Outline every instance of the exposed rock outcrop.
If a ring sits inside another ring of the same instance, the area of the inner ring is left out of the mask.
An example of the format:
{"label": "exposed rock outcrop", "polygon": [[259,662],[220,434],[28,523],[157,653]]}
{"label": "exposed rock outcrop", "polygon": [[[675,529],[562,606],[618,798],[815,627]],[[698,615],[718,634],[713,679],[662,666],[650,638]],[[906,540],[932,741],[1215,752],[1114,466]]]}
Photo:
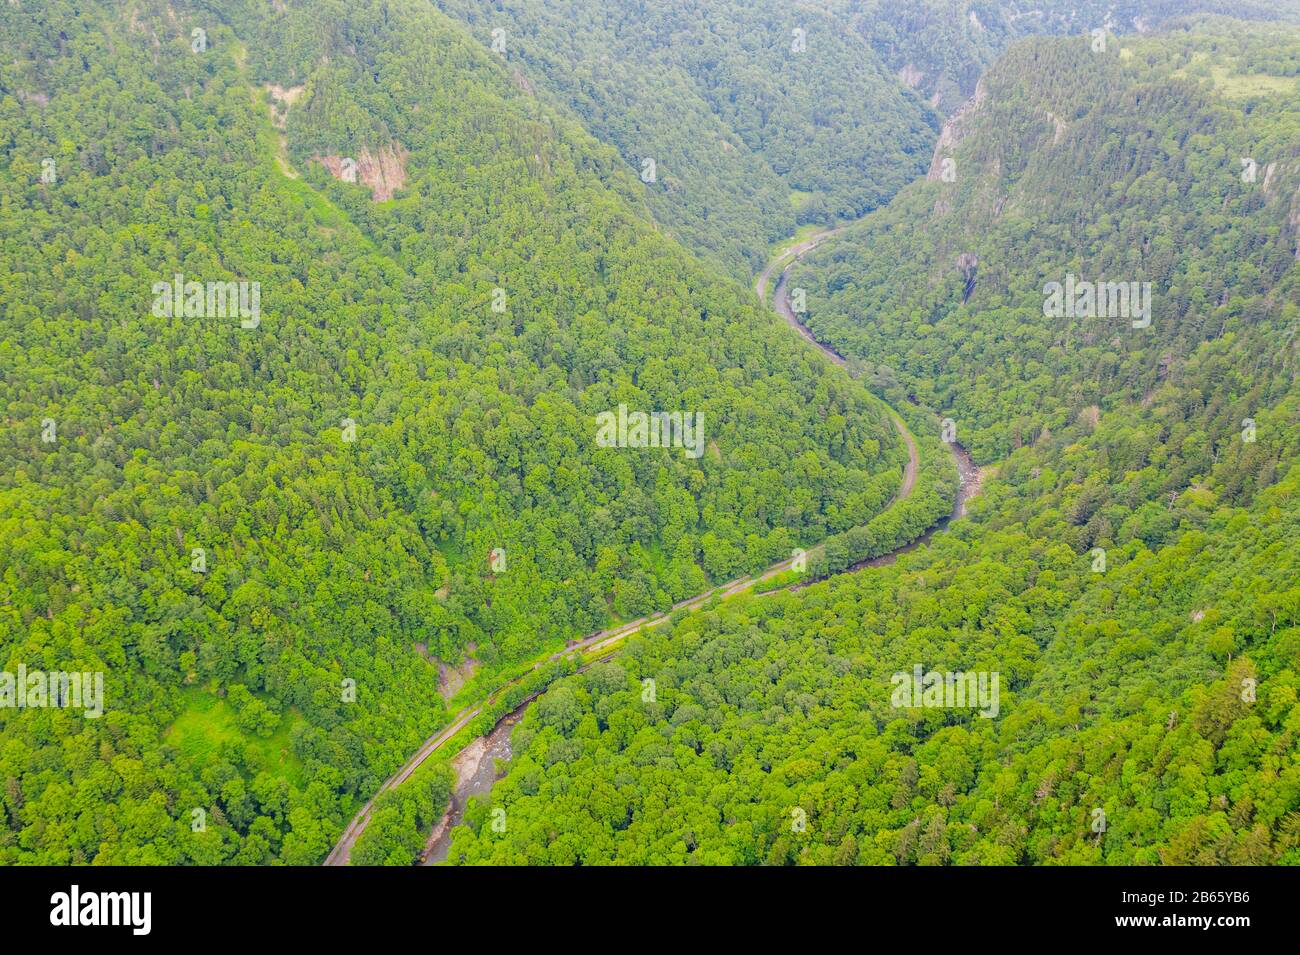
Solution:
{"label": "exposed rock outcrop", "polygon": [[977,85],[974,95],[965,103],[944,123],[932,157],[932,161],[926,178],[931,181],[937,181],[941,179],[943,158],[951,155],[953,149],[965,138],[971,118],[976,114],[984,102],[986,94],[982,79]]}
{"label": "exposed rock outcrop", "polygon": [[407,151],[399,142],[381,147],[376,154],[364,148],[354,157],[328,155],[317,158],[335,178],[346,181],[359,181],[371,189],[374,201],[387,201],[399,190],[404,187],[407,179],[406,168]]}
{"label": "exposed rock outcrop", "polygon": [[285,129],[289,109],[301,96],[305,89],[305,85],[283,88],[274,84],[267,84],[265,88],[272,98],[270,106],[272,123],[279,130]]}
{"label": "exposed rock outcrop", "polygon": [[968,301],[976,286],[978,259],[977,254],[970,252],[960,253],[957,259],[957,265],[963,275],[965,282],[963,294],[963,303]]}
{"label": "exposed rock outcrop", "polygon": [[918,70],[913,64],[909,63],[897,72],[897,76],[900,82],[908,88],[914,89],[920,84],[923,79],[925,74]]}

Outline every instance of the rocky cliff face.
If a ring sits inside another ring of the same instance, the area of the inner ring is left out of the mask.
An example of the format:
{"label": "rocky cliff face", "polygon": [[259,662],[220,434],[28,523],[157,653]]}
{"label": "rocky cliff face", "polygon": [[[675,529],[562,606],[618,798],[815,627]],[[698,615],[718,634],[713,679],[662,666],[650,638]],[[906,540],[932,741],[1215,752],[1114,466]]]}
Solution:
{"label": "rocky cliff face", "polygon": [[972,119],[985,101],[986,95],[985,83],[981,80],[976,86],[975,93],[944,123],[934,150],[927,177],[929,181],[937,181],[941,178],[943,158],[951,156],[952,151],[965,136]]}
{"label": "rocky cliff face", "polygon": [[364,148],[354,157],[328,155],[317,158],[335,178],[345,181],[358,181],[371,188],[373,201],[387,201],[406,184],[406,168],[407,150],[399,143],[384,145],[375,154]]}

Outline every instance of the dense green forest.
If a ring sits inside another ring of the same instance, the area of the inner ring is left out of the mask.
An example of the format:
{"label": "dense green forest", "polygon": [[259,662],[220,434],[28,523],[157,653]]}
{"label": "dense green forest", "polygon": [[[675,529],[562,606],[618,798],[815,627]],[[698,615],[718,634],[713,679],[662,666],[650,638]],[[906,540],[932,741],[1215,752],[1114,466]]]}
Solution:
{"label": "dense green forest", "polygon": [[[539,652],[614,621],[651,611],[873,519],[895,495],[906,454],[880,402],[796,341],[751,295],[660,233],[646,213],[644,185],[569,115],[530,93],[501,59],[427,3],[50,3],[0,6],[0,180],[0,402],[0,640],[7,666],[106,673],[106,713],[97,721],[61,708],[0,712],[0,861],[11,863],[318,863],[353,809],[449,715],[439,671],[473,658],[472,696]],[[704,442],[697,457],[678,447],[598,448],[594,416],[616,407],[699,414]],[[425,824],[447,792],[436,772],[417,805],[397,794],[383,810]],[[183,287],[184,283],[257,283],[241,313]],[[181,282],[182,308],[164,291]]]}
{"label": "dense green forest", "polygon": [[[474,806],[455,838],[454,859],[471,863],[778,864],[1300,863],[1300,766],[1295,759],[1300,717],[1300,590],[1296,585],[1300,495],[1295,472],[1263,494],[1255,511],[1228,508],[1154,552],[1136,539],[1116,549],[1104,575],[1064,544],[1020,529],[981,532],[966,524],[887,568],[841,577],[797,594],[756,598],[681,621],[671,635],[638,640],[619,658],[560,684],[532,708],[514,735],[515,756],[490,799]],[[918,661],[938,670],[997,670],[1002,680],[1000,716],[890,708],[890,674]],[[505,832],[486,826],[490,807],[505,809]],[[1257,680],[1257,699],[1243,702],[1244,680]],[[1105,832],[1092,831],[1096,808],[1105,812]],[[654,680],[654,700],[647,703],[644,680]]]}
{"label": "dense green forest", "polygon": [[475,0],[438,0],[438,7],[466,23],[486,47],[499,40],[504,61],[531,85],[570,106],[596,136],[613,144],[638,176],[648,158],[655,163],[646,198],[659,221],[694,248],[707,251],[729,270],[747,275],[763,264],[769,244],[792,233],[797,224],[855,217],[881,204],[923,170],[938,122],[932,111],[899,84],[835,4],[790,3],[779,0],[547,0],[504,0],[486,5]]}
{"label": "dense green forest", "polygon": [[[622,655],[560,682],[524,715],[504,777],[455,834],[451,861],[474,864],[1300,864],[1300,549],[1300,394],[1296,355],[1300,148],[1294,63],[1300,35],[1206,20],[1154,38],[1123,37],[1103,60],[1082,37],[1017,44],[984,81],[981,105],[963,116],[954,182],[922,182],[811,257],[795,279],[809,287],[810,322],[881,384],[907,390],[966,425],[957,433],[998,469],[965,519],[898,561],[792,592],[748,598],[674,620],[672,632],[635,637]],[[1147,269],[1163,296],[1148,330],[1117,322],[1105,332],[1043,315],[1044,277],[1073,268],[1081,274]],[[971,708],[898,708],[892,678],[915,668],[999,675],[1001,695],[994,719]],[[954,256],[974,250],[979,270],[970,297]],[[1239,154],[1258,158],[1255,182],[1243,182]]]}
{"label": "dense green forest", "polygon": [[1175,15],[1207,10],[1249,18],[1300,17],[1297,0],[1266,4],[1257,0],[1169,0],[1160,3],[1063,0],[1031,4],[958,0],[833,0],[815,3],[778,0],[504,0],[437,0],[437,7],[466,24],[473,36],[504,59],[521,82],[571,108],[597,137],[616,146],[627,165],[638,175],[652,173],[646,200],[662,225],[736,274],[758,269],[771,242],[785,238],[797,225],[855,218],[885,202],[923,169],[941,119],[972,94],[979,76],[1011,41],[1031,34],[1083,33],[1106,26],[1122,32],[1153,28]]}
{"label": "dense green forest", "polygon": [[[1087,37],[1019,43],[983,80],[978,96],[946,126],[927,180],[908,187],[895,201],[807,259],[790,281],[807,288],[809,324],[818,337],[886,369],[921,400],[955,422],[959,439],[986,463],[1119,402],[1142,400],[1205,342],[1228,338],[1237,350],[1261,356],[1277,350],[1277,332],[1300,319],[1295,262],[1300,243],[1300,68],[1295,35],[1238,25],[1210,34],[1181,30],[1161,39],[1127,39],[1095,52]],[[1078,281],[1135,283],[1150,287],[1148,317],[1045,315],[1045,289],[1074,275]]]}
{"label": "dense green forest", "polygon": [[[528,700],[503,777],[452,834],[452,864],[1300,864],[1300,388],[1300,26],[1300,6],[1286,2],[1126,2],[597,0],[27,0],[0,5],[0,669],[105,674],[102,717],[70,707],[0,705],[0,864],[318,864],[383,781],[458,714],[481,710],[436,757],[377,799],[350,862],[404,866],[417,858],[457,789],[454,755]],[[755,299],[749,277],[796,228],[858,218],[793,269],[810,330],[848,360],[835,368]],[[668,616],[594,662],[561,651],[581,637],[758,572],[807,547],[808,568]],[[899,705],[897,689],[914,670],[994,675],[1000,696],[964,708]],[[670,440],[600,439],[601,416],[631,411],[695,422]],[[955,440],[987,468],[968,515],[912,546],[953,511]],[[908,456],[895,413],[920,447],[916,487],[896,501]]]}
{"label": "dense green forest", "polygon": [[1040,34],[1089,35],[1099,29],[1118,34],[1143,33],[1165,28],[1171,21],[1190,14],[1203,13],[1223,14],[1243,20],[1271,20],[1281,18],[1300,23],[1300,4],[1293,0],[1091,0],[1036,0],[1030,3],[995,0],[844,0],[836,6],[901,81],[942,114],[950,114],[975,92],[979,78],[1009,44],[1026,37]]}

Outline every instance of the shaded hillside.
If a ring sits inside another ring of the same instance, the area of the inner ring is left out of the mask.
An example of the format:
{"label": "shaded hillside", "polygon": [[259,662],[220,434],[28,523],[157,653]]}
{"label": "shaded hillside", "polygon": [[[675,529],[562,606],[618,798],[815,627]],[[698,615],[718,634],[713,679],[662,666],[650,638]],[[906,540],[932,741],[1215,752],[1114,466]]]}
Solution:
{"label": "shaded hillside", "polygon": [[922,169],[937,125],[928,108],[906,93],[844,18],[820,4],[699,0],[646,3],[635,0],[566,0],[544,3],[514,0],[488,6],[468,0],[440,0],[439,7],[468,24],[471,32],[486,48],[499,41],[505,62],[526,84],[571,106],[595,135],[616,146],[627,164],[640,176],[654,163],[654,180],[644,183],[648,203],[662,224],[692,247],[709,252],[739,274],[756,271],[766,259],[768,245],[793,233],[796,224],[854,217],[881,204]]}

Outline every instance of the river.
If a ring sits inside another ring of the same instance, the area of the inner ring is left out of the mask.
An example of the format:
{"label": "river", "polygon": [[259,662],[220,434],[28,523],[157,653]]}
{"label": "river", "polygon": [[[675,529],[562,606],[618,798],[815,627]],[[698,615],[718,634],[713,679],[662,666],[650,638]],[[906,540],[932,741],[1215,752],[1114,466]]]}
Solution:
{"label": "river", "polygon": [[[511,758],[511,734],[531,700],[502,718],[487,736],[476,739],[452,760],[456,783],[448,810],[431,835],[421,859],[421,865],[433,865],[446,861],[453,829],[462,821],[469,798],[488,794],[498,777],[498,761],[505,762]],[[893,563],[899,555],[913,551],[966,513],[966,503],[979,492],[982,482],[982,473],[965,448],[955,442],[948,443],[960,477],[960,482],[951,513],[941,519],[915,540],[886,554],[852,565],[845,573]],[[774,308],[790,326],[834,364],[844,367],[846,359],[828,346],[818,341],[807,327],[800,322],[790,306],[786,283],[789,270],[801,256],[840,230],[832,229],[815,235],[795,246],[758,276],[754,289],[762,300],[772,272],[777,265],[783,263],[774,294]],[[896,501],[906,497],[916,476],[916,447],[899,418],[900,433],[909,445],[909,467]],[[744,589],[741,582],[753,583],[752,579],[745,578],[719,588],[724,595]],[[703,598],[694,598],[679,605],[692,606],[703,602]],[[667,617],[656,614],[653,623],[660,623]],[[590,637],[583,644],[592,645]]]}

